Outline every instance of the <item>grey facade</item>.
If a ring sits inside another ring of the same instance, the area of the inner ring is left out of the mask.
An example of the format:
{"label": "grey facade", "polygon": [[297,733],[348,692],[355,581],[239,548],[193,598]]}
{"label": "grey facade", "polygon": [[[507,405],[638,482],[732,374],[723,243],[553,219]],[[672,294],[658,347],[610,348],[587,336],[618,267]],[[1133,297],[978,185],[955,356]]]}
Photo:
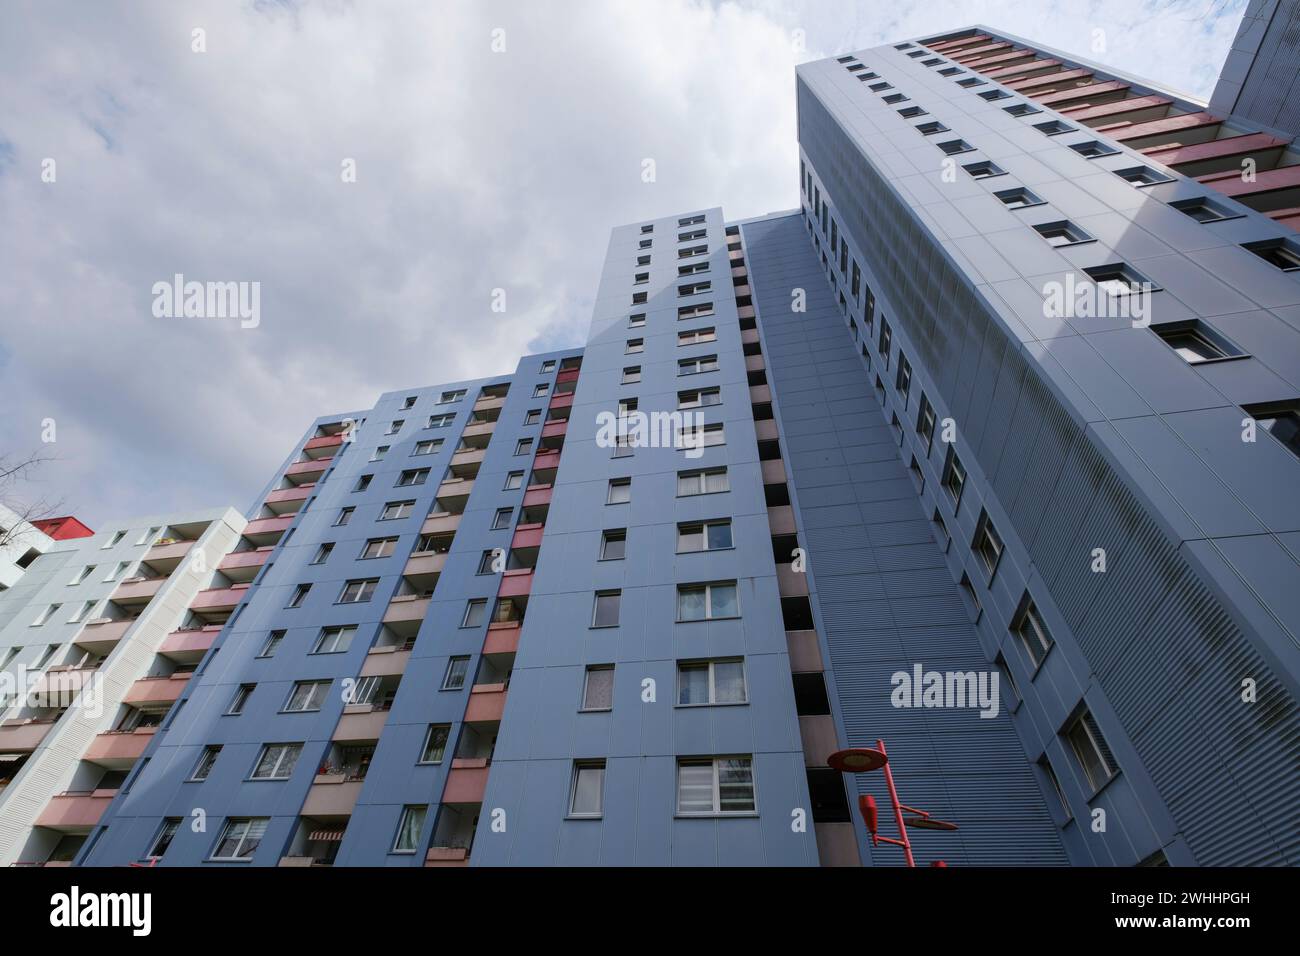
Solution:
{"label": "grey facade", "polygon": [[1300,136],[1300,4],[1293,0],[1249,0],[1235,39],[1210,100],[1210,109],[1242,118],[1291,137]]}

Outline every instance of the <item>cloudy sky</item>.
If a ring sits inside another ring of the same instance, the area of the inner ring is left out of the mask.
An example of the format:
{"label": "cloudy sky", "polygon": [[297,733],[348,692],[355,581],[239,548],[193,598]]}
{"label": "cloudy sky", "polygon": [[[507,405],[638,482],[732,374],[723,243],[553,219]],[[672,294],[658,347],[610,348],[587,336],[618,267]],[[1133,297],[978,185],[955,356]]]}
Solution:
{"label": "cloudy sky", "polygon": [[[512,371],[520,354],[581,344],[610,227],[618,224],[716,204],[737,219],[797,205],[793,66],[798,62],[979,22],[1208,98],[1246,0],[908,0],[704,2],[700,0],[347,1],[96,2],[10,1],[0,41],[0,456],[41,453],[55,456],[16,496],[55,499],[95,527],[112,517],[229,504],[243,512],[308,423],[321,414],[370,406],[381,391]],[[152,286],[178,273],[191,279],[260,282],[260,325],[244,330],[237,320],[155,317]],[[506,313],[490,310],[494,288],[507,289]],[[656,160],[656,182],[641,181],[644,158]],[[43,423],[50,418],[58,440],[42,444]]]}

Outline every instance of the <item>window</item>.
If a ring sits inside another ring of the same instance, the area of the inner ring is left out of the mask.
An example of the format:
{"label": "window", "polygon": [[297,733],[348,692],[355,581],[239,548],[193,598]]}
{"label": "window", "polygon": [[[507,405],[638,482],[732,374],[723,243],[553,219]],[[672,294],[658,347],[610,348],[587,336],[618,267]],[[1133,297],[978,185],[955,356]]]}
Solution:
{"label": "window", "polygon": [[442,439],[434,440],[422,440],[415,443],[412,453],[413,456],[421,456],[433,454],[442,446]]}
{"label": "window", "polygon": [[514,451],[514,456],[523,456],[531,453],[533,445],[533,438],[524,438],[517,441]]}
{"label": "window", "polygon": [[635,313],[631,315],[630,314],[628,324],[629,328],[639,328],[645,326],[646,317],[646,313]]}
{"label": "window", "polygon": [[710,387],[712,388],[679,391],[677,405],[679,410],[713,406],[721,404],[721,391],[719,387]]}
{"label": "window", "polygon": [[947,155],[955,155],[967,152],[973,151],[974,147],[962,139],[957,139],[937,143],[938,147]]}
{"label": "window", "polygon": [[520,471],[514,471],[507,474],[503,490],[516,490],[522,487],[524,472]]}
{"label": "window", "polygon": [[1177,201],[1169,203],[1171,207],[1202,223],[1209,223],[1242,217],[1240,213],[1236,213],[1217,203],[1212,201],[1206,197],[1197,197],[1190,199]]}
{"label": "window", "polygon": [[982,161],[964,165],[963,167],[975,180],[995,177],[1005,175],[1005,171],[991,161]]}
{"label": "window", "polygon": [[705,260],[685,264],[678,267],[678,274],[683,277],[704,272],[710,270],[710,263],[706,260]]}
{"label": "window", "polygon": [[221,860],[244,861],[251,860],[269,824],[269,818],[230,818],[224,828],[211,857],[212,860]]}
{"label": "window", "polygon": [[541,365],[539,372],[541,374],[547,374],[554,371],[556,367],[556,360],[545,360]]}
{"label": "window", "polygon": [[234,694],[225,715],[241,715],[256,685],[254,684],[244,684],[239,686]]}
{"label": "window", "polygon": [[899,115],[904,118],[913,118],[928,114],[926,110],[918,106],[910,106],[898,110]]}
{"label": "window", "polygon": [[409,805],[403,807],[391,852],[396,853],[412,854],[418,850],[420,837],[427,814],[427,806],[421,805]]}
{"label": "window", "polygon": [[403,470],[400,474],[396,486],[400,487],[407,486],[417,486],[424,485],[430,472],[429,468]]}
{"label": "window", "polygon": [[605,760],[575,761],[571,796],[568,816],[599,818],[603,811],[603,787],[605,767]]}
{"label": "window", "polygon": [[882,98],[885,103],[890,105],[894,105],[898,103],[910,101],[910,98],[901,93],[894,93],[885,96]]}
{"label": "window", "polygon": [[397,434],[404,425],[404,420],[393,420],[388,427],[385,433],[388,435]]}
{"label": "window", "polygon": [[689,450],[699,448],[719,446],[725,444],[724,423],[715,423],[698,428],[694,427],[680,430],[678,436],[678,448]]}
{"label": "window", "polygon": [[625,354],[635,354],[644,352],[644,338],[634,338],[626,340],[625,349]]}
{"label": "window", "polygon": [[718,583],[679,586],[677,590],[677,621],[682,622],[739,617],[736,582],[723,582]]}
{"label": "window", "polygon": [[631,478],[618,478],[609,480],[607,495],[607,504],[611,504],[626,503],[630,502],[631,482]]}
{"label": "window", "polygon": [[312,584],[300,584],[295,587],[286,608],[300,608],[311,590]]}
{"label": "window", "polygon": [[476,571],[476,575],[485,575],[495,573],[494,565],[496,561],[497,549],[491,549],[482,551],[480,561]]}
{"label": "window", "polygon": [[486,616],[486,607],[487,603],[485,599],[475,599],[467,602],[461,626],[463,628],[472,628],[481,626]]}
{"label": "window", "polygon": [[642,225],[640,230],[642,234],[647,234],[652,233],[654,227],[652,223],[647,225]]}
{"label": "window", "polygon": [[677,666],[678,684],[678,705],[685,706],[732,704],[742,704],[747,702],[746,677],[742,658],[694,661],[679,661]]}
{"label": "window", "polygon": [[429,726],[421,752],[420,763],[433,764],[438,764],[443,762],[450,733],[450,724],[434,724]]}
{"label": "window", "polygon": [[727,518],[714,521],[678,524],[677,533],[677,553],[685,553],[728,549],[733,548],[731,520]]}
{"label": "window", "polygon": [[343,587],[336,603],[366,603],[370,601],[378,583],[378,579],[357,579],[347,581]]}
{"label": "window", "polygon": [[707,254],[708,250],[707,244],[682,248],[678,250],[678,259],[690,258]]}
{"label": "window", "polygon": [[1244,244],[1244,248],[1280,270],[1289,272],[1300,270],[1300,247],[1289,240],[1278,238]]}
{"label": "window", "polygon": [[409,396],[404,399],[402,410],[408,410],[414,407],[417,400],[417,396]]}
{"label": "window", "polygon": [[991,90],[979,93],[984,100],[991,102],[1006,98],[1010,98],[1011,94],[1004,90]]}
{"label": "window", "polygon": [[892,330],[887,320],[882,317],[881,326],[879,337],[878,346],[883,362],[884,367],[888,369],[892,340]]}
{"label": "window", "polygon": [[725,492],[729,491],[729,479],[726,467],[719,468],[685,471],[678,472],[678,482],[677,495],[681,497]]}
{"label": "window", "polygon": [[103,580],[105,582],[110,582],[118,580],[127,570],[130,566],[130,561],[121,561],[110,567],[110,568]]}
{"label": "window", "polygon": [[644,292],[637,293],[634,293],[632,297],[632,304],[645,304],[648,300],[648,294]]}
{"label": "window", "polygon": [[748,755],[710,758],[681,758],[678,762],[677,813],[684,814],[754,813],[756,808],[752,759]]}
{"label": "window", "polygon": [[1035,668],[1039,666],[1053,645],[1054,641],[1035,604],[1026,592],[1022,602],[1022,609],[1013,622],[1012,629],[1019,639]]}
{"label": "window", "polygon": [[386,503],[380,515],[380,520],[395,520],[407,517],[411,514],[415,503],[412,499],[407,501],[399,501]]}
{"label": "window", "polygon": [[326,563],[334,547],[334,543],[330,542],[320,544],[311,562],[312,565],[321,565]]}
{"label": "window", "polygon": [[456,389],[458,390],[444,391],[441,395],[437,404],[444,404],[453,403],[459,401],[465,397],[467,390],[463,389]]}
{"label": "window", "polygon": [[1117,154],[1119,150],[1098,140],[1092,140],[1070,145],[1070,148],[1086,158],[1091,159]]}
{"label": "window", "polygon": [[689,306],[678,307],[678,321],[708,316],[714,314],[713,302],[708,302]]}
{"label": "window", "polygon": [[48,606],[41,612],[33,622],[31,626],[43,626],[62,606],[62,604],[56,603]]}
{"label": "window", "polygon": [[340,510],[333,524],[337,527],[344,526],[348,524],[355,510],[353,507],[345,507]]}
{"label": "window", "polygon": [[1295,403],[1269,403],[1243,406],[1244,410],[1265,430],[1296,456],[1300,458],[1300,411]]}
{"label": "window", "polygon": [[716,354],[687,359],[678,360],[678,376],[704,373],[718,370],[719,366]]}
{"label": "window", "polygon": [[161,828],[150,847],[146,857],[152,859],[159,859],[165,854],[180,826],[181,818],[177,817],[164,818]]}
{"label": "window", "polygon": [[600,560],[621,560],[625,558],[627,533],[625,529],[610,529],[602,532],[600,552]]}
{"label": "window", "polygon": [[641,366],[635,366],[625,367],[622,371],[621,383],[627,385],[641,382]]}
{"label": "window", "polygon": [[1016,209],[1042,205],[1043,201],[1036,194],[1024,187],[1017,187],[1011,189],[996,191],[993,195],[1009,208]]}
{"label": "window", "polygon": [[87,565],[82,568],[72,580],[68,582],[70,586],[79,584],[83,582],[94,572],[96,565]]}
{"label": "window", "polygon": [[114,533],[106,542],[101,549],[108,549],[113,547],[120,543],[124,538],[127,532],[125,530],[121,530]]}
{"label": "window", "polygon": [[319,681],[302,681],[295,684],[283,709],[287,712],[298,712],[319,711],[326,697],[332,681],[326,680]]}
{"label": "window", "polygon": [[1136,166],[1115,170],[1115,174],[1134,185],[1139,187],[1173,181],[1172,177],[1165,175],[1150,167],[1144,166]]}
{"label": "window", "polygon": [[509,528],[513,514],[513,508],[505,507],[496,510],[491,528],[493,530],[499,530]]}
{"label": "window", "polygon": [[928,456],[931,447],[936,419],[936,414],[926,395],[922,392],[919,406],[916,432],[925,440],[926,455]]}
{"label": "window", "polygon": [[150,527],[143,532],[136,542],[137,545],[142,545],[151,544],[158,536],[162,529],[161,527]]}
{"label": "window", "polygon": [[321,629],[311,654],[319,654],[342,653],[347,651],[357,631],[357,626],[329,626]]}
{"label": "window", "polygon": [[380,445],[374,451],[370,459],[372,461],[378,461],[384,459],[390,449],[390,445]]}
{"label": "window", "polygon": [[1018,103],[1003,108],[1005,112],[1015,117],[1020,117],[1040,113],[1040,109],[1028,103]]}
{"label": "window", "polygon": [[617,590],[599,591],[595,594],[592,626],[597,628],[618,626],[621,600],[621,591]]}
{"label": "window", "polygon": [[209,745],[204,748],[188,780],[195,781],[206,780],[210,773],[222,748],[218,745]]}
{"label": "window", "polygon": [[614,664],[592,665],[586,667],[583,694],[582,711],[609,711],[613,708]]}
{"label": "window", "polygon": [[454,420],[455,416],[452,412],[444,414],[431,415],[426,424],[426,428],[438,428],[450,426]]}
{"label": "window", "polygon": [[708,327],[699,329],[684,331],[678,333],[678,346],[684,346],[698,344],[716,341],[716,332],[714,327]]}
{"label": "window", "polygon": [[1152,331],[1189,364],[1194,364],[1226,358],[1241,357],[1244,353],[1201,320],[1190,321],[1150,327]]}
{"label": "window", "polygon": [[912,370],[909,362],[904,354],[900,351],[899,361],[896,378],[896,389],[902,397],[903,401],[903,406],[906,407],[909,396]]}
{"label": "window", "polygon": [[1051,245],[1055,247],[1063,247],[1093,241],[1091,236],[1072,223],[1062,220],[1033,226],[1034,230]]}
{"label": "window", "polygon": [[941,484],[948,492],[953,501],[955,510],[959,506],[966,478],[966,472],[954,449],[950,446],[941,480]]}
{"label": "window", "polygon": [[1098,790],[1114,776],[1116,772],[1113,759],[1093,716],[1086,709],[1066,730],[1064,734],[1089,784],[1094,792]]}
{"label": "window", "polygon": [[469,656],[454,656],[449,660],[442,685],[441,690],[461,690],[465,685],[470,660]]}
{"label": "window", "polygon": [[949,131],[948,127],[936,120],[916,125],[916,129],[926,136]]}
{"label": "window", "polygon": [[[56,644],[52,644],[47,646],[45,650],[41,655],[35,665],[35,669],[39,670],[45,667],[50,661],[59,649],[60,645]],[[61,605],[55,605],[56,608]]]}
{"label": "window", "polygon": [[264,644],[256,657],[260,659],[273,657],[278,648],[282,642],[286,633],[286,630],[273,630],[269,634]]}
{"label": "window", "polygon": [[972,545],[972,549],[979,558],[985,569],[987,577],[990,581],[995,573],[1003,551],[1003,544],[987,513],[982,511]]}
{"label": "window", "polygon": [[881,92],[893,88],[891,84],[885,81],[881,81],[881,82],[870,84],[869,89],[874,92]]}
{"label": "window", "polygon": [[1134,268],[1125,263],[1114,263],[1101,266],[1087,268],[1083,270],[1097,285],[1099,290],[1116,297],[1131,294],[1138,294],[1150,291],[1158,291],[1158,288]]}
{"label": "window", "polygon": [[1033,127],[1046,135],[1053,136],[1072,131],[1076,128],[1059,120],[1051,120],[1034,124]]}
{"label": "window", "polygon": [[69,620],[69,623],[81,623],[95,606],[97,602],[94,600],[87,600],[82,603]]}

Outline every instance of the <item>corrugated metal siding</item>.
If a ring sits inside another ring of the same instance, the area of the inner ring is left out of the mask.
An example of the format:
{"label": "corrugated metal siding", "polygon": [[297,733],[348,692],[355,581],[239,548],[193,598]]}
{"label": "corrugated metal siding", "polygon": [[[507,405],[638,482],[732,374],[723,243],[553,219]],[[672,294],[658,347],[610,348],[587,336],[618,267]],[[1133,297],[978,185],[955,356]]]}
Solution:
{"label": "corrugated metal siding", "polygon": [[[1295,810],[1300,798],[1300,712],[1246,637],[1102,454],[1091,433],[1041,381],[1041,372],[1010,341],[986,307],[918,226],[904,203],[874,170],[802,81],[798,82],[799,140],[831,193],[840,198],[840,221],[866,251],[885,296],[910,308],[889,320],[906,333],[921,362],[958,418],[984,473],[993,477],[993,485],[1118,718],[1199,863],[1244,865],[1300,863]],[[1241,706],[1237,697],[1242,677],[1256,678],[1261,698],[1277,701],[1270,709]],[[984,424],[1000,380],[1024,382],[1013,405],[1008,398]],[[1124,573],[1078,574],[1094,547],[1106,547],[1108,567]],[[1009,426],[1025,420],[1042,422],[1032,437]],[[1271,726],[1267,736],[1243,733],[1263,721]]]}
{"label": "corrugated metal siding", "polygon": [[[891,675],[921,662],[927,670],[990,670],[957,586],[948,571],[889,427],[872,392],[872,380],[855,355],[842,318],[805,235],[801,217],[791,216],[742,226],[771,384],[783,430],[785,455],[803,539],[810,555],[810,585],[829,653],[829,671],[850,745],[870,745],[884,737],[903,801],[961,824],[957,833],[910,831],[920,864],[936,859],[967,865],[1063,865],[1068,860],[1007,712],[986,720],[970,709],[899,709],[890,704]],[[881,774],[858,775],[857,786],[886,803]],[[790,289],[807,290],[807,313],[790,312]],[[872,855],[878,865],[902,865],[901,852],[882,849]]]}

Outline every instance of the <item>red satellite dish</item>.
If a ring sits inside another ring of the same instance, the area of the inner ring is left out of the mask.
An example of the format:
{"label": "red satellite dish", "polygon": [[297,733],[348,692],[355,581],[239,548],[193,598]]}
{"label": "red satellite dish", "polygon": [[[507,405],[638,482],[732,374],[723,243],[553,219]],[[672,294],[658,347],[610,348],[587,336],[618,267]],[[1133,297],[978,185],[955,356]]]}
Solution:
{"label": "red satellite dish", "polygon": [[872,748],[850,748],[835,752],[826,759],[829,767],[841,772],[856,773],[865,772],[881,768],[887,763],[888,757],[882,752]]}

